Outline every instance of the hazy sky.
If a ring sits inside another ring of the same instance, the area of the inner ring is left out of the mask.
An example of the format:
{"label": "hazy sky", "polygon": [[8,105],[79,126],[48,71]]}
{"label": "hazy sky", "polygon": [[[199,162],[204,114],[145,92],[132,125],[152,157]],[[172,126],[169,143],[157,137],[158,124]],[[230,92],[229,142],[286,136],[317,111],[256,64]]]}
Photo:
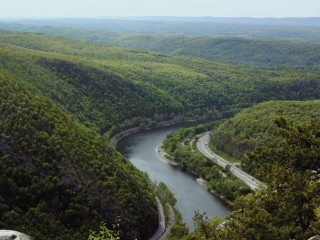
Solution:
{"label": "hazy sky", "polygon": [[320,17],[320,0],[0,0],[0,17],[83,17],[114,16],[202,16],[225,17],[316,17]]}

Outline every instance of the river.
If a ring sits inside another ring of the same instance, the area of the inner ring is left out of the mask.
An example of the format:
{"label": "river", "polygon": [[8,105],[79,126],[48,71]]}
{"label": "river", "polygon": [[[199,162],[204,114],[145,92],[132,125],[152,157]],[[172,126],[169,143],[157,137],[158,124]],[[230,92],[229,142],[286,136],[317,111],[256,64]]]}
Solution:
{"label": "river", "polygon": [[215,217],[213,216],[225,217],[230,211],[228,207],[219,199],[207,191],[205,188],[198,184],[193,176],[168,163],[157,156],[156,149],[163,141],[165,139],[166,135],[178,129],[178,127],[168,127],[170,128],[158,129],[135,134],[127,137],[119,142],[117,146],[118,151],[125,155],[137,168],[144,172],[147,172],[151,180],[157,183],[164,182],[174,194],[177,200],[176,207],[181,213],[185,222],[191,231],[194,229],[193,220],[194,212],[198,210],[206,213],[208,217]]}

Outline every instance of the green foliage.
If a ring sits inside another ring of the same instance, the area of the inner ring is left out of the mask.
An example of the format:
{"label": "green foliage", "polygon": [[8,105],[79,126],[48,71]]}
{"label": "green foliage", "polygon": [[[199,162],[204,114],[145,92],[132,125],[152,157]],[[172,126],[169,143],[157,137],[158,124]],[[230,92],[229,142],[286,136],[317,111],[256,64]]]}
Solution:
{"label": "green foliage", "polygon": [[[272,101],[256,105],[256,106],[244,110],[237,114],[232,118],[225,121],[216,129],[212,132],[211,142],[219,149],[238,159],[243,158],[242,162],[242,166],[245,170],[250,172],[262,179],[266,178],[265,177],[263,172],[259,170],[263,162],[253,162],[246,157],[244,157],[245,153],[253,150],[258,146],[276,146],[281,143],[282,139],[279,133],[281,130],[274,124],[274,120],[280,118],[286,118],[289,125],[294,122],[297,123],[304,123],[309,121],[312,119],[317,122],[319,121],[320,111],[320,101],[316,100],[314,101]],[[285,124],[278,121],[278,125]]]}
{"label": "green foliage", "polygon": [[[143,49],[173,54],[173,55],[188,56],[202,58],[213,61],[222,62],[229,64],[237,64],[259,66],[305,66],[316,65],[320,63],[320,45],[315,43],[312,44],[292,41],[258,40],[230,37],[193,37],[161,35],[144,35],[132,34],[130,35],[121,35],[117,38],[103,40],[102,38],[89,40],[96,42],[123,46],[138,49]],[[105,34],[99,33],[102,37]]]}
{"label": "green foliage", "polygon": [[219,239],[223,239],[220,234],[217,230],[222,222],[222,219],[216,218],[209,220],[205,213],[201,213],[197,210],[193,219],[194,220],[195,230],[191,233],[187,235],[182,237],[181,239],[188,240],[208,240],[208,239],[212,240]]}
{"label": "green foliage", "polygon": [[189,231],[187,226],[186,225],[183,221],[183,219],[181,213],[177,211],[175,211],[175,223],[171,229],[170,232],[169,236],[168,236],[167,240],[177,240],[181,239],[185,236],[188,235]]}
{"label": "green foliage", "polygon": [[84,124],[100,133],[104,133],[126,121],[139,117],[147,117],[151,119],[155,116],[163,116],[162,119],[169,119],[176,115],[187,117],[193,117],[203,115],[214,117],[230,116],[242,109],[258,102],[273,99],[286,99],[291,100],[320,98],[319,67],[307,68],[300,67],[294,68],[277,68],[263,69],[226,65],[193,58],[178,57],[152,52],[100,45],[58,37],[52,37],[27,33],[17,33],[0,31],[0,72],[5,75],[23,84],[33,91],[51,99],[70,112]]}
{"label": "green foliage", "polygon": [[[93,42],[116,45],[123,45],[142,49],[149,48],[154,50],[164,48],[173,51],[174,46],[179,48],[179,42],[182,46],[186,46],[186,36],[190,37],[189,42],[196,38],[200,43],[199,37],[205,39],[209,36],[214,36],[241,37],[245,39],[280,40],[285,40],[303,42],[319,42],[320,36],[319,22],[318,18],[295,18],[275,19],[223,18],[170,18],[110,19],[55,19],[55,21],[42,19],[40,20],[19,20],[17,19],[9,21],[3,20],[0,24],[0,29],[8,29],[16,31],[42,33],[80,39]],[[164,46],[166,42],[169,46]],[[194,45],[190,44],[191,48]],[[271,55],[274,52],[270,51]]]}
{"label": "green foliage", "polygon": [[206,180],[209,189],[213,190],[217,193],[233,201],[238,197],[246,194],[250,192],[250,188],[246,186],[243,182],[233,176],[230,172],[230,167],[222,168],[217,165],[211,160],[207,158],[193,148],[193,144],[192,143],[198,134],[205,132],[219,124],[219,121],[207,124],[202,124],[192,128],[184,128],[169,134],[163,143],[164,148],[167,153],[174,158],[170,159],[176,162],[183,168]]}
{"label": "green foliage", "polygon": [[0,155],[1,187],[0,196],[0,227],[19,230],[27,233],[37,239],[75,239],[81,236],[87,237],[90,229],[97,229],[101,219],[109,224],[115,222],[116,217],[120,217],[120,235],[122,239],[146,238],[153,234],[158,224],[157,210],[153,188],[146,176],[138,171],[125,158],[105,144],[101,137],[79,123],[70,115],[51,101],[25,90],[20,86],[0,76]]}
{"label": "green foliage", "polygon": [[[126,80],[123,76],[115,74],[111,71],[104,70],[68,59],[62,56],[60,59],[52,58],[48,58],[48,55],[34,54],[29,58],[23,52],[13,53],[4,53],[9,50],[4,47],[1,56],[0,61],[3,65],[1,71],[5,74],[18,81],[29,86],[32,85],[33,90],[52,99],[72,113],[82,122],[86,125],[100,132],[105,132],[114,125],[119,124],[127,119],[131,119],[142,116],[152,117],[154,113],[160,112],[170,114],[176,110],[176,106],[171,107],[174,103],[168,106],[171,102],[170,97],[151,86],[146,86]],[[7,59],[8,54],[12,56]],[[166,108],[166,110],[159,110],[162,108]],[[150,104],[145,104],[145,102],[150,102]],[[157,107],[154,106],[157,102]]]}
{"label": "green foliage", "polygon": [[[119,234],[117,231],[113,230],[109,230],[106,225],[105,223],[101,223],[100,228],[98,232],[92,231],[90,233],[88,240],[120,240]],[[116,228],[115,227],[119,228],[119,225],[116,225],[112,227]]]}
{"label": "green foliage", "polygon": [[161,182],[159,183],[159,187],[161,191],[161,192],[164,196],[167,201],[173,206],[175,205],[177,201],[174,195],[170,190],[165,183]]}
{"label": "green foliage", "polygon": [[[86,42],[26,33],[22,34],[0,31],[0,154],[1,187],[5,186],[0,192],[1,227],[14,228],[30,234],[36,239],[75,239],[88,236],[90,229],[96,230],[103,219],[109,228],[116,218],[120,217],[119,232],[121,239],[148,238],[153,234],[158,224],[157,212],[153,190],[146,176],[138,171],[121,155],[106,145],[98,133],[113,132],[127,126],[139,125],[146,118],[151,119],[151,126],[155,125],[156,121],[173,118],[178,115],[182,118],[204,115],[217,118],[231,115],[252,104],[272,99],[320,99],[319,67],[273,68],[253,68],[220,64],[198,59],[172,56],[153,52],[133,50],[120,47],[101,46]],[[240,226],[245,237],[256,232],[256,228],[264,229],[268,237],[287,236],[286,230],[298,238],[307,236],[306,224],[310,223],[318,226],[312,213],[315,203],[309,201],[307,193],[317,193],[306,180],[293,172],[288,179],[294,186],[289,188],[293,195],[286,191],[286,201],[295,196],[307,205],[292,208],[290,215],[298,216],[293,222],[301,224],[286,225],[283,221],[292,221],[289,215],[282,221],[274,222],[271,217],[274,212],[265,208],[266,202],[262,201],[260,205],[247,211],[248,216],[264,218],[253,230],[249,227],[250,219]],[[204,178],[210,186],[233,199],[248,192],[246,188],[194,150],[189,138],[208,128],[200,127],[171,135],[164,147],[181,166]],[[281,207],[286,206],[279,196],[275,196],[267,203],[282,214]],[[317,160],[318,149],[314,148],[307,156]],[[250,162],[269,162],[264,158],[250,158]],[[281,235],[273,230],[279,224]],[[296,159],[295,167],[302,163]],[[266,165],[265,171],[269,171],[270,165]],[[299,182],[307,188],[302,189]],[[278,173],[279,177],[288,176]],[[271,173],[269,182],[273,182]],[[271,221],[269,229],[266,224]],[[287,157],[294,158],[290,153]],[[280,121],[281,126],[287,126]]]}
{"label": "green foliage", "polygon": [[[268,187],[265,191],[255,197],[255,203],[251,204],[250,202],[240,205],[235,213],[231,215],[230,227],[239,235],[244,238],[250,236],[260,236],[259,239],[306,239],[318,232],[313,226],[318,220],[315,214],[316,209],[319,205],[319,195],[320,187],[318,174],[320,145],[319,136],[319,124],[313,124],[293,127],[286,126],[282,127],[284,140],[280,146],[275,148],[262,147],[249,156],[254,161],[261,159],[271,164],[264,171],[269,177]],[[259,225],[247,227],[254,222]],[[243,222],[239,228],[239,221]],[[238,229],[233,228],[237,225]],[[240,208],[243,209],[240,213]]]}
{"label": "green foliage", "polygon": [[94,203],[87,198],[83,193],[77,191],[70,186],[66,186],[59,178],[53,175],[42,176],[33,172],[18,164],[14,156],[3,153],[4,143],[1,143],[2,150],[0,154],[0,207],[0,229],[15,229],[32,235],[34,239],[73,239],[83,236],[87,236],[89,229],[95,228],[100,218],[101,211],[92,212],[95,208]]}
{"label": "green foliage", "polygon": [[[320,199],[319,165],[320,157],[320,139],[319,124],[311,124],[299,126],[292,126],[284,124],[279,125],[282,130],[281,135],[283,140],[280,146],[274,147],[262,147],[254,151],[249,157],[253,161],[263,160],[270,163],[265,169],[265,174],[269,176],[268,187],[257,192],[237,199],[233,211],[224,223],[223,226],[203,220],[202,216],[196,215],[197,221],[200,223],[194,233],[183,239],[307,239],[315,235],[319,232],[319,224],[320,220],[317,214],[319,209]],[[281,119],[279,122],[284,123]]]}

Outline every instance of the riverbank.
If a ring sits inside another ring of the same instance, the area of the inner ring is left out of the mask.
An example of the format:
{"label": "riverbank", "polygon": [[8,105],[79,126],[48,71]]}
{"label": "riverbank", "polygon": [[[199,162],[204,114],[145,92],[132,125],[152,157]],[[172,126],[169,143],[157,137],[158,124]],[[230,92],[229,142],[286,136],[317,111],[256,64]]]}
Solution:
{"label": "riverbank", "polygon": [[165,160],[159,157],[156,150],[159,145],[163,142],[167,135],[175,131],[181,127],[180,122],[178,125],[169,127],[155,129],[141,133],[134,134],[120,141],[117,145],[117,150],[127,157],[134,166],[142,171],[147,173],[149,177],[153,182],[159,183],[164,182],[175,196],[177,201],[175,206],[181,214],[183,220],[188,228],[192,231],[194,230],[194,224],[193,217],[196,210],[207,213],[209,218],[210,217],[218,216],[224,218],[230,211],[226,204],[195,181],[195,177],[187,172],[182,171],[180,167],[174,167]]}
{"label": "riverbank", "polygon": [[109,142],[109,146],[116,148],[118,142],[122,140],[124,138],[133,134],[150,130],[155,129],[163,128],[177,125],[182,124],[194,123],[199,122],[200,125],[202,123],[200,122],[213,121],[221,117],[222,116],[217,117],[199,116],[196,119],[192,118],[187,118],[182,121],[178,118],[177,117],[172,120],[164,121],[160,122],[154,127],[147,127],[142,129],[141,127],[133,127],[119,132],[111,137],[110,136]]}
{"label": "riverbank", "polygon": [[170,234],[170,232],[176,221],[175,217],[174,208],[168,203],[166,203],[167,212],[167,216],[166,227],[165,231],[159,240],[165,240]]}
{"label": "riverbank", "polygon": [[156,198],[157,202],[158,209],[159,215],[159,226],[156,232],[149,240],[165,240],[168,236],[170,233],[171,229],[175,223],[175,216],[174,211],[172,206],[171,206],[167,201],[165,206],[166,208],[166,212],[163,207],[163,203],[160,201],[159,197]]}
{"label": "riverbank", "polygon": [[[120,132],[116,134],[109,139],[109,146],[116,148],[118,142],[122,140],[124,138],[133,134],[149,130],[172,126],[177,125],[181,122],[173,120],[172,120],[168,121],[159,122],[155,127],[149,127],[142,129],[140,127],[136,127],[130,128],[126,130]],[[190,120],[189,122],[191,122]]]}
{"label": "riverbank", "polygon": [[235,204],[233,202],[224,196],[220,194],[219,194],[213,190],[211,189],[207,186],[207,182],[203,179],[200,177],[201,178],[197,178],[196,180],[201,186],[205,187],[208,191],[216,196],[224,202],[229,206],[231,207]]}
{"label": "riverbank", "polygon": [[[209,192],[217,197],[226,204],[231,207],[233,206],[233,202],[224,196],[220,194],[209,188],[206,181],[200,177],[200,178],[194,173],[189,171],[188,172],[196,177],[196,179],[197,183],[207,189]],[[158,146],[156,150],[158,156],[162,159],[166,161],[170,164],[174,166],[178,166],[180,167],[179,163],[176,162],[172,160],[171,161],[172,157],[167,153],[165,151],[162,144]],[[169,160],[167,156],[169,156],[170,159]]]}
{"label": "riverbank", "polygon": [[178,166],[180,165],[176,162],[170,159],[174,158],[173,157],[165,152],[163,146],[164,145],[159,145],[161,146],[157,146],[156,150],[157,154],[158,157],[164,160],[174,166]]}

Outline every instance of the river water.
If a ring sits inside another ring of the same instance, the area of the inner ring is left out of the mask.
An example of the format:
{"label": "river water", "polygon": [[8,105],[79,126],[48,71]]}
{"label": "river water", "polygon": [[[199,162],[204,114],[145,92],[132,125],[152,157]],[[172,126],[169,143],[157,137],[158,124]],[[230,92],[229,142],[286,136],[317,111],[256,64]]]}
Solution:
{"label": "river water", "polygon": [[165,183],[174,194],[177,200],[176,207],[181,213],[185,222],[191,231],[194,229],[193,220],[194,212],[198,210],[206,213],[208,217],[215,217],[213,216],[225,217],[230,211],[226,205],[219,199],[207,191],[205,188],[198,184],[193,176],[170,164],[157,156],[156,148],[162,143],[166,136],[168,134],[178,129],[178,127],[169,127],[171,128],[158,129],[132,135],[127,137],[119,142],[116,148],[129,159],[137,168],[144,172],[147,172],[151,180],[158,183],[162,181]]}

